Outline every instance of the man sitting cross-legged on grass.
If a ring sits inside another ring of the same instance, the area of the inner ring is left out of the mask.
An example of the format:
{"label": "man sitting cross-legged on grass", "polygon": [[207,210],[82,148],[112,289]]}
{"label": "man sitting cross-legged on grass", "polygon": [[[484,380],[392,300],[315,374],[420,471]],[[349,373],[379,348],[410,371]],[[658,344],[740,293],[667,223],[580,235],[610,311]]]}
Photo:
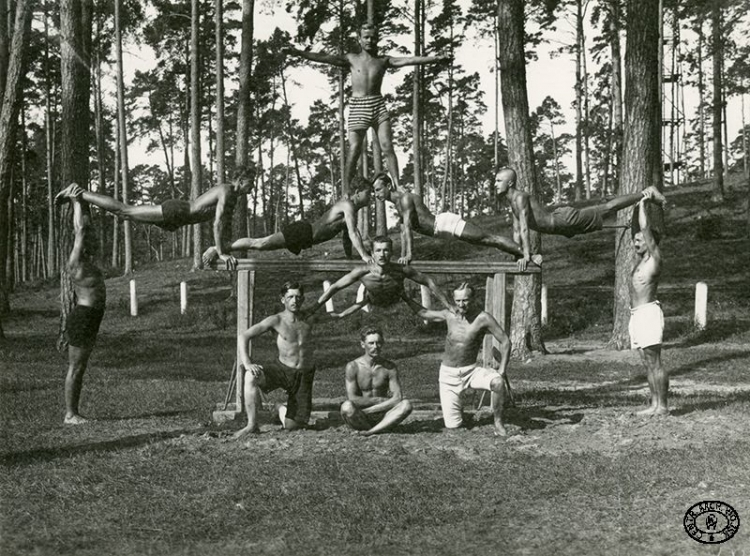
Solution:
{"label": "man sitting cross-legged on grass", "polygon": [[366,436],[382,432],[391,431],[411,413],[412,407],[408,400],[403,399],[396,364],[382,357],[381,352],[384,342],[383,332],[378,327],[366,327],[360,332],[361,344],[364,351],[364,355],[346,364],[345,379],[347,399],[341,406],[341,415],[346,424]]}
{"label": "man sitting cross-legged on grass", "polygon": [[644,199],[639,205],[638,221],[640,229],[633,237],[636,261],[631,280],[631,316],[629,326],[632,349],[638,349],[643,363],[646,368],[650,394],[650,407],[637,413],[640,415],[665,415],[669,413],[667,398],[669,385],[669,374],[662,368],[661,357],[661,349],[664,325],[664,319],[660,303],[655,299],[660,276],[662,263],[658,231],[651,229]]}
{"label": "man sitting cross-legged on grass", "polygon": [[471,244],[496,248],[517,257],[519,270],[524,271],[530,261],[539,266],[542,262],[542,255],[531,255],[527,248],[523,249],[514,240],[495,234],[490,234],[471,222],[463,220],[459,215],[449,212],[433,215],[418,195],[394,188],[388,175],[380,173],[373,180],[374,193],[377,199],[391,202],[396,207],[401,221],[402,235],[402,255],[398,263],[407,264],[412,261],[412,230],[426,236],[444,238],[456,238]]}
{"label": "man sitting cross-legged on grass", "polygon": [[[241,238],[234,241],[229,247],[229,251],[257,250],[261,251],[287,249],[297,256],[302,250],[333,238],[343,230],[347,230],[349,239],[364,262],[369,262],[370,258],[365,249],[356,222],[356,214],[358,210],[368,205],[371,197],[372,183],[358,175],[353,182],[354,193],[349,198],[343,197],[333,204],[322,216],[312,223],[301,220],[283,227],[281,231],[265,237],[257,238]],[[203,253],[203,262],[208,266],[218,257],[215,247],[211,247]],[[230,262],[230,268],[237,264],[234,260]]]}
{"label": "man sitting cross-legged on grass", "polygon": [[86,190],[74,184],[58,193],[55,201],[61,201],[68,197],[76,197],[105,210],[119,217],[147,224],[152,224],[172,232],[183,226],[214,220],[213,229],[216,255],[225,262],[231,258],[224,253],[223,240],[231,226],[232,213],[239,197],[247,192],[253,182],[255,172],[252,167],[236,169],[231,184],[221,184],[214,186],[194,200],[170,199],[159,205],[130,205],[108,196]]}
{"label": "man sitting cross-legged on grass", "polygon": [[[446,428],[454,430],[463,424],[460,394],[468,388],[487,390],[491,391],[491,405],[494,415],[495,435],[506,436],[502,414],[506,398],[505,377],[509,359],[511,346],[509,338],[494,317],[488,313],[475,307],[473,303],[474,290],[468,283],[462,283],[453,292],[455,311],[445,310],[436,311],[426,309],[413,300],[405,298],[408,304],[422,319],[433,322],[447,322],[447,335],[439,375],[439,392],[442,411]],[[499,370],[478,367],[477,357],[486,333],[491,334],[500,344],[500,350],[493,348],[493,355],[499,363]]]}
{"label": "man sitting cross-legged on grass", "polygon": [[364,306],[368,302],[377,307],[388,307],[401,300],[404,293],[404,280],[408,278],[421,285],[427,286],[434,295],[447,307],[451,306],[447,298],[430,277],[410,267],[390,262],[392,254],[392,240],[386,236],[379,236],[373,239],[372,257],[373,263],[369,265],[356,268],[335,282],[318,300],[314,308],[315,310],[322,306],[337,292],[357,282],[361,283],[365,286],[367,293],[364,300],[353,305],[343,312],[333,316],[343,317]]}
{"label": "man sitting cross-legged on grass", "polygon": [[[286,282],[281,289],[281,302],[285,306],[283,311],[268,317],[239,334],[238,343],[241,364],[244,369],[244,401],[248,419],[247,426],[235,433],[235,438],[239,438],[247,434],[260,432],[257,422],[257,412],[261,402],[261,391],[269,392],[278,388],[284,389],[288,395],[287,405],[279,407],[279,419],[286,430],[294,430],[304,427],[309,419],[312,407],[312,388],[315,371],[315,367],[313,358],[315,345],[312,336],[313,312],[301,310],[304,300],[304,290],[301,284],[294,282]],[[248,341],[270,331],[276,332],[277,337],[278,359],[274,362],[262,365],[252,362],[249,357],[248,348]]]}
{"label": "man sitting cross-legged on grass", "polygon": [[76,425],[85,423],[86,419],[79,414],[79,406],[83,377],[105,312],[106,288],[103,274],[94,264],[98,240],[97,235],[91,224],[91,219],[87,206],[75,197],[73,203],[74,245],[67,263],[67,269],[75,290],[76,304],[67,321],[68,349],[69,366],[65,384],[66,413],[64,419],[65,424]]}
{"label": "man sitting cross-legged on grass", "polygon": [[562,235],[567,237],[594,232],[603,229],[604,225],[603,219],[637,203],[643,199],[651,199],[664,206],[667,200],[656,187],[651,186],[640,192],[616,197],[605,203],[580,209],[568,206],[559,207],[549,211],[533,196],[515,188],[517,176],[515,170],[506,167],[498,170],[495,179],[498,201],[507,198],[512,211],[519,224],[517,242],[518,240],[526,251],[530,246],[529,229],[545,234]]}

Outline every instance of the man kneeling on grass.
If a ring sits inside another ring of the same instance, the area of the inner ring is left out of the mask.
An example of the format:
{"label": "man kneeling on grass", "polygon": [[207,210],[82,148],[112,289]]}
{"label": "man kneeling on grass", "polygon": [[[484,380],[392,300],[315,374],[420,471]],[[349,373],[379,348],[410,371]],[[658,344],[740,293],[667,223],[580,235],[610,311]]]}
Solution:
{"label": "man kneeling on grass", "polygon": [[392,430],[412,412],[411,402],[403,399],[396,364],[380,356],[385,339],[382,332],[378,327],[366,327],[360,332],[361,346],[364,351],[363,355],[347,364],[345,372],[347,399],[341,406],[341,416],[348,426],[366,436]]}
{"label": "man kneeling on grass", "polygon": [[[289,281],[281,287],[281,301],[285,307],[283,311],[266,318],[240,334],[238,340],[241,364],[245,370],[244,383],[244,400],[248,421],[247,426],[236,433],[234,438],[239,438],[248,434],[260,432],[257,422],[257,411],[261,403],[260,394],[280,388],[284,389],[288,395],[287,404],[280,406],[278,410],[281,423],[286,430],[295,430],[307,425],[311,412],[312,404],[312,387],[315,371],[313,359],[314,347],[312,336],[313,317],[311,312],[302,310],[304,299],[304,290],[301,284]],[[278,360],[269,364],[261,365],[251,362],[248,351],[248,341],[270,331],[276,332],[277,336]]]}

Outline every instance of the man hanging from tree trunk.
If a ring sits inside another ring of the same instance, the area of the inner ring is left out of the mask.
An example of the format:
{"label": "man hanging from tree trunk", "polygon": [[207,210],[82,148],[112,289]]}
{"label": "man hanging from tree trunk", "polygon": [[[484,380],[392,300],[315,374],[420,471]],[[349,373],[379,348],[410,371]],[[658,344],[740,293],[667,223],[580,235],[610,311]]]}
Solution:
{"label": "man hanging from tree trunk", "polygon": [[91,223],[91,217],[87,206],[76,197],[73,198],[74,245],[67,263],[67,270],[72,281],[76,299],[76,304],[67,321],[68,350],[69,367],[65,383],[65,395],[66,409],[64,424],[77,425],[88,422],[79,414],[79,406],[83,377],[104,315],[106,298],[106,289],[103,274],[95,265],[98,236]]}
{"label": "man hanging from tree trunk", "polygon": [[236,169],[231,184],[220,184],[213,187],[194,200],[170,199],[159,205],[130,205],[108,196],[86,190],[73,183],[55,196],[58,203],[68,198],[79,198],[86,202],[112,213],[119,217],[147,224],[154,224],[168,231],[174,231],[183,226],[214,220],[213,228],[215,247],[218,257],[225,262],[231,259],[224,251],[223,241],[231,228],[232,213],[240,195],[247,193],[254,180],[255,170],[251,167]]}
{"label": "man hanging from tree trunk", "polygon": [[604,226],[603,219],[644,199],[650,199],[664,206],[667,199],[653,185],[640,192],[616,197],[605,203],[580,209],[568,206],[559,207],[551,211],[540,204],[535,197],[523,191],[516,189],[516,173],[511,167],[498,169],[495,179],[496,190],[498,201],[507,199],[515,218],[519,221],[518,237],[514,238],[522,244],[525,252],[530,244],[529,229],[542,233],[569,237],[601,230]]}
{"label": "man hanging from tree trunk", "polygon": [[349,105],[348,132],[349,150],[345,171],[344,182],[347,188],[356,170],[366,132],[371,127],[376,130],[382,151],[386,156],[389,172],[394,182],[398,185],[399,175],[398,162],[392,145],[393,139],[390,120],[390,116],[381,93],[381,87],[384,75],[387,69],[407,66],[432,64],[452,60],[451,56],[446,55],[427,57],[404,57],[379,56],[377,52],[378,30],[374,25],[366,24],[360,27],[359,34],[360,52],[340,55],[302,51],[289,47],[282,50],[285,54],[299,57],[312,61],[350,69],[352,76],[352,95]]}

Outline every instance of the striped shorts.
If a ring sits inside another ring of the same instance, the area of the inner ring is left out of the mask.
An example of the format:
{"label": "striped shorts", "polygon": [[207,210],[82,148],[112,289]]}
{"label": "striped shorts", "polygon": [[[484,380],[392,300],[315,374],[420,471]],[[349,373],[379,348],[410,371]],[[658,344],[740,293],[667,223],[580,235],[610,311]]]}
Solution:
{"label": "striped shorts", "polygon": [[366,130],[371,127],[375,128],[382,123],[390,119],[389,111],[386,108],[384,98],[380,95],[357,97],[351,97],[349,104],[348,129],[350,131]]}

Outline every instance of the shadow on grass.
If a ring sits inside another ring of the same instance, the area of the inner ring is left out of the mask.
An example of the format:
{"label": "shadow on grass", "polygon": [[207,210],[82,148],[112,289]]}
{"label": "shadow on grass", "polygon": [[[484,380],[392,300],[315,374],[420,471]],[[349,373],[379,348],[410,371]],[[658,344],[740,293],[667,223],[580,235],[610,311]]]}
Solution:
{"label": "shadow on grass", "polygon": [[175,438],[184,434],[195,433],[196,427],[175,430],[144,433],[105,441],[86,443],[77,445],[48,448],[40,448],[31,450],[12,452],[0,455],[0,465],[26,465],[34,463],[57,460],[71,457],[80,454],[99,452],[111,452],[127,448],[139,446],[153,442]]}
{"label": "shadow on grass", "polygon": [[750,320],[738,319],[728,319],[726,320],[717,320],[711,321],[705,330],[699,331],[692,331],[692,323],[684,323],[683,327],[687,334],[668,346],[670,348],[681,348],[692,347],[705,344],[719,343],[734,335],[740,335],[750,330]]}
{"label": "shadow on grass", "polygon": [[[736,403],[745,403],[750,402],[750,391],[742,391],[718,398],[700,401],[693,401],[681,404],[679,407],[671,409],[670,415],[674,416],[683,416],[698,411],[711,410],[727,406]],[[705,396],[690,396],[693,398],[701,398]]]}

